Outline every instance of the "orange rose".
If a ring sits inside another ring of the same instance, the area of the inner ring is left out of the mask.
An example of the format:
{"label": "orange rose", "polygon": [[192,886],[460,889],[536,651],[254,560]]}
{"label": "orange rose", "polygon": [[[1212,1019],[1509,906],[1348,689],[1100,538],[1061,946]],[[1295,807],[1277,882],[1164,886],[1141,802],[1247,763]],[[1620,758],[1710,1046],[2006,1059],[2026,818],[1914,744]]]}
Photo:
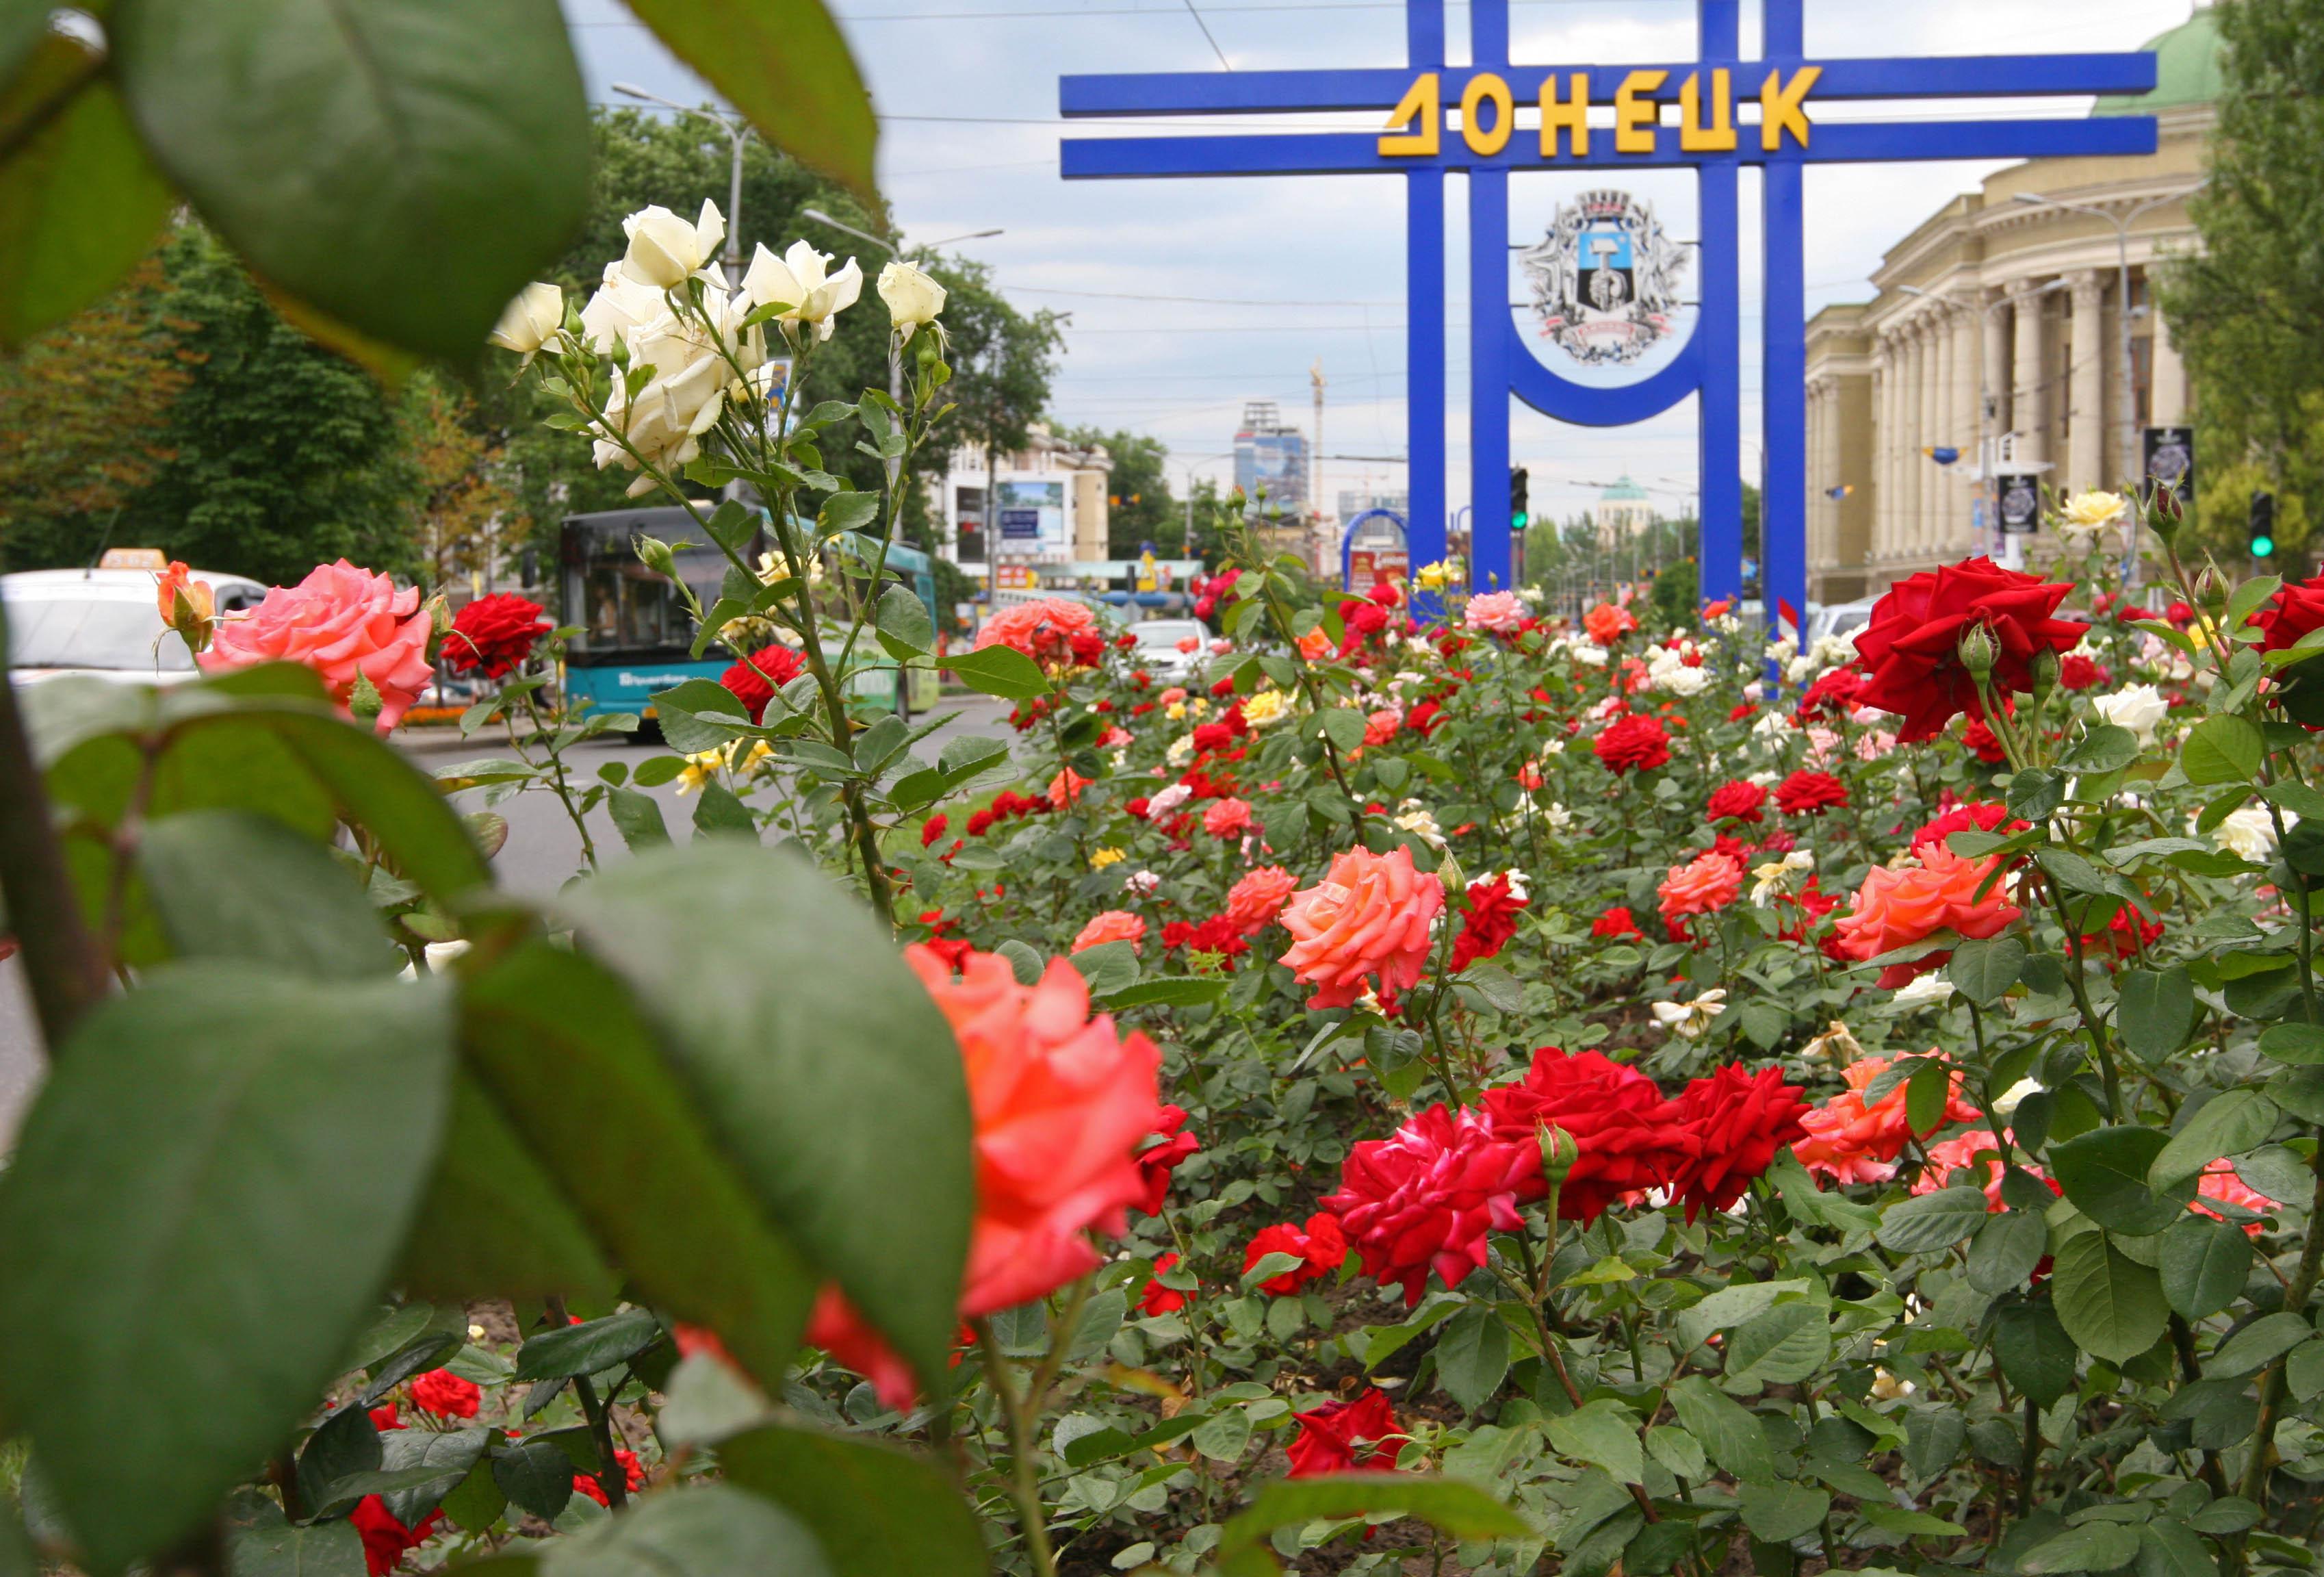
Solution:
{"label": "orange rose", "polygon": [[1637,630],[1637,621],[1627,609],[1609,603],[1600,603],[1588,611],[1583,619],[1584,628],[1594,642],[1602,647],[1609,647],[1625,632]]}
{"label": "orange rose", "polygon": [[1672,867],[1657,890],[1661,899],[1660,911],[1667,921],[1687,915],[1715,913],[1732,903],[1740,891],[1743,872],[1741,862],[1727,854],[1709,852],[1683,865]]}
{"label": "orange rose", "polygon": [[1952,1074],[1946,1109],[1939,1120],[1918,1136],[1911,1130],[1907,1111],[1907,1082],[1900,1082],[1877,1102],[1868,1106],[1862,1093],[1890,1065],[1891,1058],[1865,1057],[1850,1065],[1842,1074],[1849,1088],[1801,1118],[1807,1135],[1794,1146],[1794,1154],[1809,1171],[1844,1183],[1884,1182],[1895,1174],[1894,1161],[1909,1138],[1923,1137],[1954,1122],[1978,1120],[1981,1112],[1959,1096],[1963,1074]]}
{"label": "orange rose", "polygon": [[1100,913],[1088,921],[1073,941],[1069,951],[1076,954],[1084,950],[1116,941],[1127,941],[1135,947],[1147,933],[1147,923],[1138,916],[1120,910],[1107,910]]}
{"label": "orange rose", "polygon": [[1318,987],[1308,1006],[1318,1009],[1355,1004],[1369,975],[1377,975],[1382,987],[1404,991],[1418,984],[1427,955],[1430,923],[1444,906],[1442,884],[1415,870],[1408,849],[1400,846],[1385,857],[1358,847],[1336,856],[1323,881],[1294,895],[1281,918],[1295,941],[1279,961],[1292,967],[1297,979]]}
{"label": "orange rose", "polygon": [[[1989,939],[2023,917],[2023,911],[2007,901],[1998,881],[1980,899],[1976,894],[1997,866],[1995,857],[1966,860],[1941,844],[1924,848],[1919,863],[1895,870],[1877,866],[1868,872],[1850,913],[1836,921],[1840,949],[1847,957],[1864,961],[1923,941],[1948,929],[1963,938]],[[1883,989],[1895,989],[1919,974],[1941,966],[1951,956],[1948,949],[1886,968],[1877,982]]]}
{"label": "orange rose", "polygon": [[1225,916],[1243,935],[1254,935],[1276,919],[1297,887],[1297,878],[1282,867],[1270,865],[1253,870],[1236,881],[1228,893],[1224,910]]}

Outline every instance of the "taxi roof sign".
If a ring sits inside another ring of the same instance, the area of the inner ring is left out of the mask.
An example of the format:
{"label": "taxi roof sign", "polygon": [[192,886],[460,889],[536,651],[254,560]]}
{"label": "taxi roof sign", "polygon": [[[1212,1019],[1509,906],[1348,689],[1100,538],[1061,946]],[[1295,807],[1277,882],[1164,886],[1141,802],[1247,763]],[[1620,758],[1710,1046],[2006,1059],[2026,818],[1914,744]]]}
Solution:
{"label": "taxi roof sign", "polygon": [[113,548],[106,550],[100,558],[97,567],[108,570],[146,570],[158,573],[166,571],[170,561],[161,549],[149,548]]}

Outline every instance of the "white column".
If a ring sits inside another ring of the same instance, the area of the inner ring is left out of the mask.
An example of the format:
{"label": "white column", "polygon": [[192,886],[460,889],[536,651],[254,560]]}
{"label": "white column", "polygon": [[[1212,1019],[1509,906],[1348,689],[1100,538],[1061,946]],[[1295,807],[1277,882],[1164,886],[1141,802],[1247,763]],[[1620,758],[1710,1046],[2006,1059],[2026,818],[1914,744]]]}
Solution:
{"label": "white column", "polygon": [[1926,548],[1923,482],[1925,462],[1919,454],[1927,409],[1928,346],[1921,324],[1915,321],[1907,331],[1908,374],[1905,390],[1906,414],[1903,428],[1900,463],[1904,469],[1904,485],[1901,491],[1907,505],[1906,544],[1917,558]]}
{"label": "white column", "polygon": [[2177,425],[2183,421],[2187,409],[2189,390],[2184,364],[2173,343],[2170,325],[2157,315],[2153,319],[2151,420],[2154,426]]}
{"label": "white column", "polygon": [[2061,484],[2078,491],[2105,485],[2107,420],[2104,397],[2105,340],[2102,280],[2095,270],[2075,273],[2071,288],[2072,329],[2069,384],[2071,417],[2067,475]]}
{"label": "white column", "polygon": [[1892,349],[1885,335],[1876,338],[1874,362],[1871,475],[1867,479],[1872,491],[1872,526],[1867,558],[1875,562],[1884,561],[1893,549],[1889,512],[1893,497],[1890,460],[1895,428],[1893,397],[1895,373]]}
{"label": "white column", "polygon": [[2046,427],[2044,417],[2042,316],[2041,299],[2033,293],[2035,281],[2020,281],[2010,285],[2014,322],[2014,353],[2012,361],[2008,429],[2020,435],[2019,460],[2034,463],[2045,459]]}
{"label": "white column", "polygon": [[[1953,403],[1954,371],[1950,327],[1941,309],[1932,316],[1929,325],[1932,374],[1929,383],[1931,403],[1924,425],[1923,443],[1939,446],[1949,443]],[[1923,456],[1923,490],[1928,549],[1941,557],[1949,544],[1949,528],[1945,514],[1947,470]]]}

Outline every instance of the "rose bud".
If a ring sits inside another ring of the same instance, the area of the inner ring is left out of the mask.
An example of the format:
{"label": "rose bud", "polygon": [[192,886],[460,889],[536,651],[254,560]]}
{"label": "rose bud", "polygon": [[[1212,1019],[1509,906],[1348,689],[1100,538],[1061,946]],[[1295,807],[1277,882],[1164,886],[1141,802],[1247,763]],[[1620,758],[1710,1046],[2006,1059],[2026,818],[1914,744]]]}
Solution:
{"label": "rose bud", "polygon": [[1961,636],[1958,649],[1960,660],[1973,680],[1981,683],[1992,674],[1998,653],[1992,634],[1982,623],[1970,626]]}

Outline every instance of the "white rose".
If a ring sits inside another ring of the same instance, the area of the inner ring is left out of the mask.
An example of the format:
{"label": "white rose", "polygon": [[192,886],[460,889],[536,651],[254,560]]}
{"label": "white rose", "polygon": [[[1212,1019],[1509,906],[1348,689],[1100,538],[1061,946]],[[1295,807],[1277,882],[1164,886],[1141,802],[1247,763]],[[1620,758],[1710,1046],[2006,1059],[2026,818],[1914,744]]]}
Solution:
{"label": "white rose", "polygon": [[876,285],[881,299],[888,307],[897,328],[911,329],[934,322],[945,308],[947,293],[945,287],[910,263],[892,259],[882,268]]}
{"label": "white rose", "polygon": [[2022,1078],[1995,1099],[1991,1107],[1991,1115],[2006,1120],[2011,1117],[2024,1100],[2034,1094],[2042,1093],[2044,1087],[2037,1081],[2030,1077]]}
{"label": "white rose", "polygon": [[[2218,844],[2246,861],[2260,862],[2268,859],[2276,847],[2274,827],[2266,807],[2247,805],[2226,816],[2211,833]],[[2287,828],[2299,819],[2292,812],[2283,812]],[[2190,829],[2193,831],[2197,818],[2190,817]]]}
{"label": "white rose", "polygon": [[492,344],[530,356],[560,331],[564,321],[565,303],[561,290],[552,283],[538,282],[530,284],[508,303],[497,325],[488,337]]}
{"label": "white rose", "polygon": [[609,355],[636,329],[669,316],[667,305],[660,291],[629,278],[618,261],[607,264],[599,288],[584,306],[580,315],[585,337],[598,355]]}
{"label": "white rose", "polygon": [[2169,704],[2155,687],[2150,684],[2134,684],[2112,695],[2096,697],[2092,706],[2107,723],[2134,732],[2142,745],[2152,747],[2156,742],[2155,728],[2169,713]]}
{"label": "white rose", "polygon": [[776,314],[779,320],[815,325],[819,338],[828,339],[834,329],[833,317],[857,300],[862,281],[861,272],[853,257],[836,272],[828,270],[832,255],[819,253],[805,240],[796,241],[779,259],[762,244],[758,246],[742,282],[742,300],[752,308],[777,304],[784,309]]}
{"label": "white rose", "polygon": [[709,263],[725,235],[724,220],[715,204],[706,199],[696,222],[690,224],[657,204],[625,217],[622,226],[630,243],[621,265],[624,272],[636,281],[666,290],[678,286]]}
{"label": "white rose", "polygon": [[1575,643],[1571,653],[1578,660],[1587,665],[1602,667],[1608,663],[1610,654],[1608,649],[1588,641]]}
{"label": "white rose", "polygon": [[2091,489],[2077,494],[2067,500],[2053,521],[2056,530],[2063,537],[2090,536],[2118,519],[2126,510],[2126,501],[2119,494]]}
{"label": "white rose", "polygon": [[1918,976],[1892,996],[1891,1007],[1899,1010],[1912,1010],[1947,1001],[1955,993],[1955,986],[1941,975],[1931,973]]}

